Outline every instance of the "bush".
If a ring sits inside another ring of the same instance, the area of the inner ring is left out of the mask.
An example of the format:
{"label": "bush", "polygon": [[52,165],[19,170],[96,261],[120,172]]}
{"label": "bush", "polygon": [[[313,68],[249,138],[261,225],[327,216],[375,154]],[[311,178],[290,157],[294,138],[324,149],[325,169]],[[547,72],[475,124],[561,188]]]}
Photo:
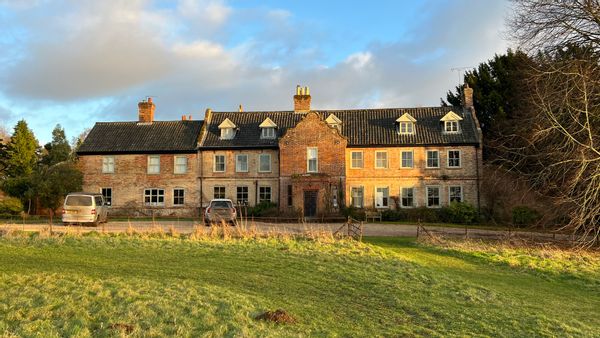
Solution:
{"label": "bush", "polygon": [[364,221],[366,216],[365,213],[364,209],[360,209],[352,206],[345,208],[342,209],[342,213],[346,218],[350,217],[356,220],[362,220]]}
{"label": "bush", "polygon": [[0,201],[0,214],[11,215],[16,216],[14,215],[19,215],[23,210],[23,206],[20,200],[16,198],[10,197]]}
{"label": "bush", "polygon": [[407,216],[407,220],[412,221],[431,222],[429,223],[435,222],[439,222],[440,219],[439,214],[441,209],[435,209],[424,207],[417,207],[419,208],[406,209]]}
{"label": "bush", "polygon": [[440,219],[444,222],[456,223],[463,224],[471,224],[477,220],[477,211],[475,207],[468,203],[462,202],[452,202],[449,206],[443,207],[440,211]]}
{"label": "bush", "polygon": [[277,204],[270,202],[264,202],[264,201],[260,203],[253,207],[248,207],[248,216],[261,217],[273,217],[278,215],[278,213]]}
{"label": "bush", "polygon": [[386,210],[382,212],[382,220],[385,221],[402,221],[406,220],[407,216],[407,214],[402,210]]}
{"label": "bush", "polygon": [[539,212],[533,209],[526,206],[517,206],[512,209],[512,214],[513,224],[517,226],[525,226],[532,225],[541,218]]}

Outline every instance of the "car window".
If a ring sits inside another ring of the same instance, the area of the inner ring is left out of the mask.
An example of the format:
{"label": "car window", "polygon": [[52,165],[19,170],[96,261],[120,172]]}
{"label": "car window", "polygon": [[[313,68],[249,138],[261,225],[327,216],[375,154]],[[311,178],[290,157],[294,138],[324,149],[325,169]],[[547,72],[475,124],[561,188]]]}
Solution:
{"label": "car window", "polygon": [[95,198],[95,202],[96,206],[101,206],[103,205],[102,198],[103,197],[97,196]]}
{"label": "car window", "polygon": [[214,208],[232,208],[232,202],[228,201],[213,201],[211,206]]}
{"label": "car window", "polygon": [[91,196],[73,195],[69,196],[67,196],[65,203],[65,205],[70,206],[91,206],[93,205]]}

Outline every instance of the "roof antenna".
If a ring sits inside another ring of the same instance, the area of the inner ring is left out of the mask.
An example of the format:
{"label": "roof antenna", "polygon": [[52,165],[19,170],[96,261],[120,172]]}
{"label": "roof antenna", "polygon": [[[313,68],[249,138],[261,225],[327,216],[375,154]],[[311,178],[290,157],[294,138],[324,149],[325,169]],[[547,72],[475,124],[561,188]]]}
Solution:
{"label": "roof antenna", "polygon": [[458,81],[459,87],[462,83],[461,82],[463,78],[462,75],[463,71],[467,69],[471,69],[475,67],[466,66],[468,67],[455,67],[451,68],[451,71],[457,71],[458,75]]}

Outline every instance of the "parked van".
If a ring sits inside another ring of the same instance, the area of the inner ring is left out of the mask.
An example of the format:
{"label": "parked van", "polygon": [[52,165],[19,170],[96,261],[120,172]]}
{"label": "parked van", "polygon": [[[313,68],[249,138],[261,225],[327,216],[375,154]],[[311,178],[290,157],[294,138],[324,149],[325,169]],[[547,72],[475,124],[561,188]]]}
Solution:
{"label": "parked van", "polygon": [[107,221],[107,206],[105,203],[102,195],[97,193],[90,193],[79,192],[75,193],[71,193],[66,196],[63,207],[62,220],[65,225],[72,223],[92,223],[95,227],[98,223]]}

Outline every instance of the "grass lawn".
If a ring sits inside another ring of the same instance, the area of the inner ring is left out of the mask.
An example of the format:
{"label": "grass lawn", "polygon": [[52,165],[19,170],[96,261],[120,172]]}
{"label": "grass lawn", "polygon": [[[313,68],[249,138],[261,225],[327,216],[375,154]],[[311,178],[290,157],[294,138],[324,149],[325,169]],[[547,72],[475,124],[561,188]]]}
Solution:
{"label": "grass lawn", "polygon": [[[192,336],[413,336],[600,336],[600,261],[597,256],[549,256],[543,252],[470,247],[436,247],[417,243],[411,238],[366,238],[367,244],[327,243],[303,240],[259,239],[234,240],[144,239],[123,236],[107,237],[91,234],[84,237],[43,238],[26,235],[0,238],[0,336],[115,336],[130,327],[132,335],[157,336],[171,335]],[[253,319],[264,311],[283,309],[297,319],[296,324],[275,324]]]}

